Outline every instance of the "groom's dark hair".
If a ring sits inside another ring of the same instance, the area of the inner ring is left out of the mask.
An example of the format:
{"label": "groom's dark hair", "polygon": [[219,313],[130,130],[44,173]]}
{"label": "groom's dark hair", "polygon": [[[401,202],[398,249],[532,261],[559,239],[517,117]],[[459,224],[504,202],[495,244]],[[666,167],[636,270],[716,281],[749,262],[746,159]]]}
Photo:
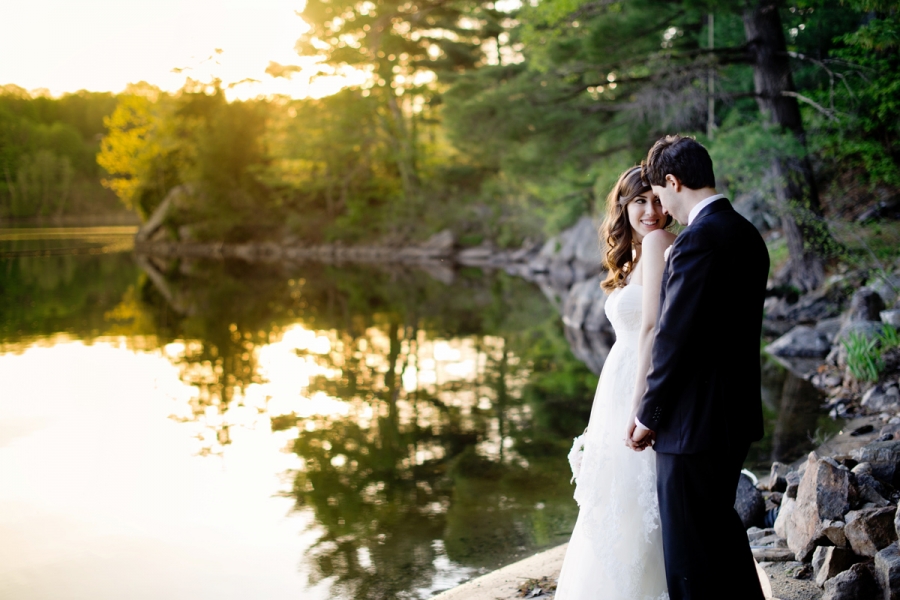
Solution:
{"label": "groom's dark hair", "polygon": [[665,186],[665,175],[670,174],[678,178],[685,187],[692,189],[699,189],[707,187],[715,187],[715,178],[711,159],[705,147],[693,138],[679,135],[667,135],[656,142],[648,153],[647,157],[642,164],[642,178],[650,185]]}

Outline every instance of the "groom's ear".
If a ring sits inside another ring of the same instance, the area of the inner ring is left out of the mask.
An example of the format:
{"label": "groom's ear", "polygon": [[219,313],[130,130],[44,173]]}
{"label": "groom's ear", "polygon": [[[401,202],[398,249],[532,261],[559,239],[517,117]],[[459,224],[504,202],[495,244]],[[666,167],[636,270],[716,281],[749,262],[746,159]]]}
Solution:
{"label": "groom's ear", "polygon": [[665,177],[666,188],[671,184],[673,187],[676,193],[681,191],[683,185],[679,178],[671,174],[667,174]]}

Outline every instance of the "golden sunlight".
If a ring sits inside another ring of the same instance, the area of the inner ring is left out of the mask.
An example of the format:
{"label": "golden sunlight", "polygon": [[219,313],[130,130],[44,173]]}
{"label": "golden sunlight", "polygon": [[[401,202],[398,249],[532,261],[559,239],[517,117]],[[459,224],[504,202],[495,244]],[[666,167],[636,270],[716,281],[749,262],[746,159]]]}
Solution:
{"label": "golden sunlight", "polygon": [[[349,83],[362,81],[363,73],[325,73],[318,77],[314,59],[299,57],[293,49],[297,40],[309,27],[298,14],[305,7],[305,0],[232,0],[223,2],[212,0],[136,0],[127,2],[36,0],[29,2],[8,2],[0,4],[0,22],[6,24],[0,43],[0,84],[14,84],[29,90],[45,90],[53,95],[81,90],[121,92],[129,83],[144,81],[169,91],[179,90],[187,78],[203,81],[220,78],[230,100],[278,94],[296,97],[330,95]],[[272,63],[302,67],[288,78],[269,75],[266,68]]]}

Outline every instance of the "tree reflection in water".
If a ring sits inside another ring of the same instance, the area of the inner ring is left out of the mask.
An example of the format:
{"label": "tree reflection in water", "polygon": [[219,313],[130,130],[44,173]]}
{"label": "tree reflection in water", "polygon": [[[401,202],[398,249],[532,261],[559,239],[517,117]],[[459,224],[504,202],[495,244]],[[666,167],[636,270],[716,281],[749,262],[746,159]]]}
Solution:
{"label": "tree reflection in water", "polygon": [[[312,510],[319,538],[304,559],[314,564],[313,582],[329,580],[334,598],[417,598],[456,583],[479,569],[497,567],[520,555],[566,539],[576,516],[565,456],[571,437],[584,428],[596,378],[570,354],[556,313],[528,283],[503,275],[463,274],[450,286],[418,273],[305,266],[295,271],[230,263],[144,264],[149,274],[138,300],[153,311],[161,341],[182,369],[182,378],[199,390],[183,419],[202,426],[203,452],[216,453],[231,441],[231,427],[248,424],[247,413],[294,437],[290,450],[300,458],[302,467],[290,476],[298,510]],[[277,415],[277,406],[289,406],[277,381],[266,380],[264,351],[299,326],[322,343],[295,347],[297,369],[309,374],[308,384],[294,392],[306,400],[336,399],[342,410],[300,409]]]}

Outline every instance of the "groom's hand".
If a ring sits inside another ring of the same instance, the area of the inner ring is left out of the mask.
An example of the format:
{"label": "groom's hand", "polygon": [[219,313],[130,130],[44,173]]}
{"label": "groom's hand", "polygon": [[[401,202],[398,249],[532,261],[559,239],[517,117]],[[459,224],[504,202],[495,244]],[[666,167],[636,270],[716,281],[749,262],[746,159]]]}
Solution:
{"label": "groom's hand", "polygon": [[629,424],[626,437],[626,445],[630,448],[639,452],[652,445],[654,435],[653,431],[643,426],[633,420]]}

